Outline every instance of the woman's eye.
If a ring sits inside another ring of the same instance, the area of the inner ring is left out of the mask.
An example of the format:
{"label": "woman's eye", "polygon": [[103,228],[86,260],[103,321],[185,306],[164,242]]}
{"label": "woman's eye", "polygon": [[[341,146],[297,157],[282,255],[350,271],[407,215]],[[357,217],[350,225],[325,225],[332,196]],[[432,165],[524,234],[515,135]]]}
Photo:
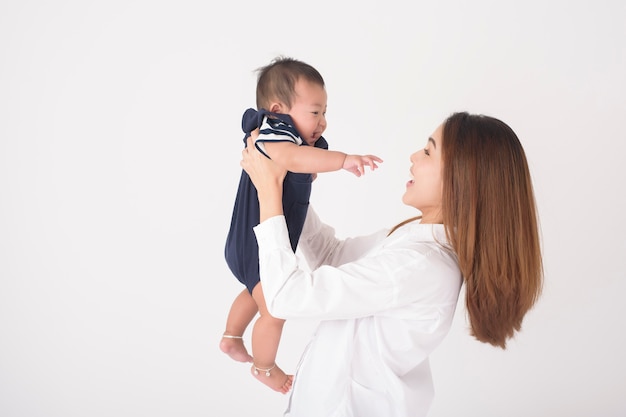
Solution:
{"label": "woman's eye", "polygon": [[425,155],[429,156],[430,154],[430,153],[428,149],[424,149],[424,151]]}

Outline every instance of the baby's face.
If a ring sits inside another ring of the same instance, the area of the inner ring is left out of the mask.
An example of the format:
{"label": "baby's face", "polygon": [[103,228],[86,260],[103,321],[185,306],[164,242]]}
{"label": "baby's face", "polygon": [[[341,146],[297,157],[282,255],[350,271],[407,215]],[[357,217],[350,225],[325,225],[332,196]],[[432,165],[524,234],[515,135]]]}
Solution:
{"label": "baby's face", "polygon": [[296,97],[288,113],[291,117],[301,137],[307,144],[312,146],[322,135],[325,130],[327,125],[325,116],[327,105],[327,94],[325,88],[319,85],[300,79],[295,86]]}

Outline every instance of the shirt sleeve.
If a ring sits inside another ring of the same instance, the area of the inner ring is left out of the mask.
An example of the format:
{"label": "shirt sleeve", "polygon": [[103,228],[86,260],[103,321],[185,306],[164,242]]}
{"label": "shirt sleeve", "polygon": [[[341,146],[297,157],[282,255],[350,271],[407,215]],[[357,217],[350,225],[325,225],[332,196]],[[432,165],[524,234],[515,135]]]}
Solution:
{"label": "shirt sleeve", "polygon": [[271,119],[265,116],[259,129],[259,135],[255,141],[255,145],[259,151],[268,157],[264,146],[266,142],[291,142],[297,145],[301,145],[303,142],[298,133],[294,127],[278,119]]}
{"label": "shirt sleeve", "polygon": [[256,226],[255,231],[259,248],[259,259],[260,275],[267,307],[271,314],[282,319],[305,318],[326,320],[365,317],[412,304],[437,304],[443,297],[447,297],[445,279],[450,273],[444,263],[430,261],[435,250],[428,246],[415,247],[409,242],[405,245],[392,245],[386,249],[384,245],[366,256],[362,256],[355,260],[335,266],[323,265],[308,272],[298,266],[297,258],[290,247],[284,216],[275,216]]}
{"label": "shirt sleeve", "polygon": [[309,205],[305,222],[302,233],[299,240],[298,247],[299,252],[303,257],[311,269],[315,269],[322,265],[338,266],[356,260],[362,256],[379,242],[383,240],[388,233],[388,230],[381,230],[371,234],[363,236],[341,240],[336,238],[335,229],[323,223],[318,216],[311,205]]}

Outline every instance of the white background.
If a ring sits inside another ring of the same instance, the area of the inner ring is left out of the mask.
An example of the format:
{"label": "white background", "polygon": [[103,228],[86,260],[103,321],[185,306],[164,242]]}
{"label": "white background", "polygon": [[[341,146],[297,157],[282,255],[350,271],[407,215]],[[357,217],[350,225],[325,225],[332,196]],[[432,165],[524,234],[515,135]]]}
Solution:
{"label": "white background", "polygon": [[[242,288],[226,267],[222,252],[240,172],[241,113],[254,105],[255,70],[281,53],[317,66],[326,81],[329,98],[327,139],[334,150],[380,155],[385,161],[379,170],[359,179],[343,171],[319,175],[311,200],[320,215],[344,236],[386,228],[415,213],[400,202],[408,176],[409,157],[449,113],[462,110],[499,117],[516,131],[526,150],[537,194],[545,260],[545,292],[506,352],[472,340],[461,302],[450,334],[432,357],[436,396],[430,416],[626,416],[624,342],[626,242],[625,210],[626,3],[619,1],[362,1],[270,2],[146,1],[61,1],[7,0],[0,2],[0,414],[4,416],[280,416],[288,398],[271,391],[248,375],[248,366],[230,360],[217,349],[229,305]],[[291,373],[316,323],[288,321],[277,360]]]}

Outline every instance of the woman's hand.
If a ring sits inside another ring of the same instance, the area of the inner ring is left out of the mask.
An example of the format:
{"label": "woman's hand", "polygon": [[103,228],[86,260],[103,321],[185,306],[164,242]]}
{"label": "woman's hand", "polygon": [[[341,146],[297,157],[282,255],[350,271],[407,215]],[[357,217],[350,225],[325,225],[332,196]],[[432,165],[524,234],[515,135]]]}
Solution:
{"label": "woman's hand", "polygon": [[287,170],[281,167],[258,151],[254,144],[256,137],[258,137],[258,129],[251,133],[253,134],[247,139],[247,146],[242,152],[242,159],[240,165],[250,177],[257,190],[260,208],[260,220],[261,222],[270,217],[283,214],[282,197],[283,181],[286,175]]}

